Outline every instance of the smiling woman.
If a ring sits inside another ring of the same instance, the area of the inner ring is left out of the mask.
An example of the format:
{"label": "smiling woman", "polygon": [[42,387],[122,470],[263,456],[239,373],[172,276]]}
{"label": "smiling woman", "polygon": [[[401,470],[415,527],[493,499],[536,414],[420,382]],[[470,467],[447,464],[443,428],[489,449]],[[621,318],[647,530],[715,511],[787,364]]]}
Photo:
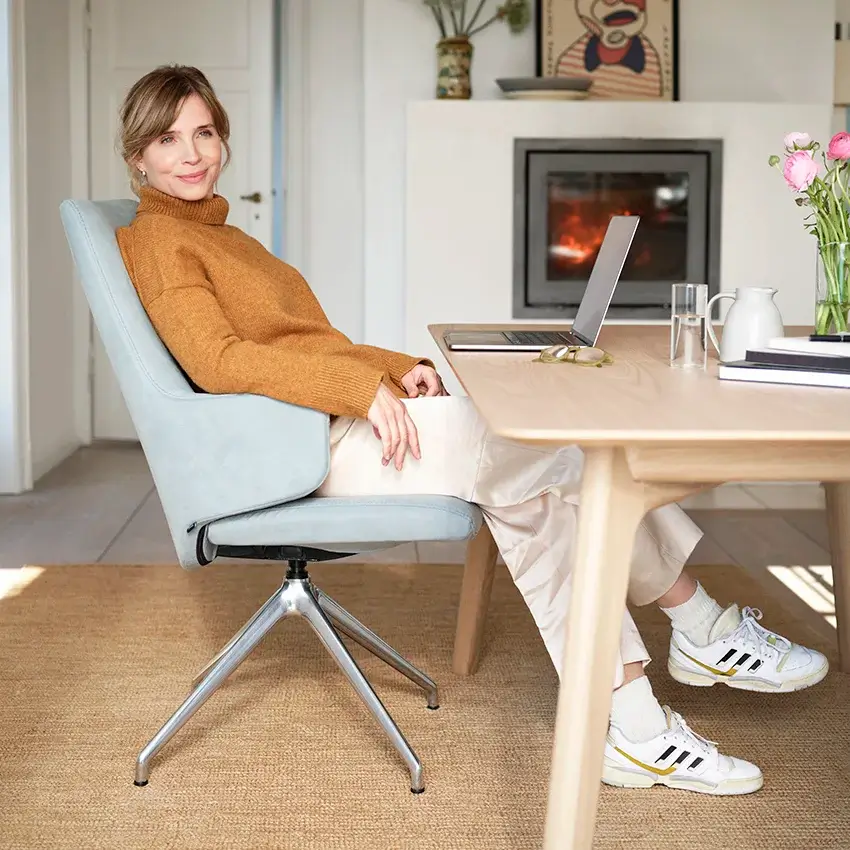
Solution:
{"label": "smiling woman", "polygon": [[[211,199],[220,173],[230,158],[229,138],[230,132],[229,119],[204,74],[193,68],[186,68],[179,74],[168,73],[148,75],[139,80],[128,93],[121,112],[121,154],[129,168],[133,191],[138,195],[141,186],[148,185],[161,192],[188,201]],[[222,148],[227,154],[222,164]]]}

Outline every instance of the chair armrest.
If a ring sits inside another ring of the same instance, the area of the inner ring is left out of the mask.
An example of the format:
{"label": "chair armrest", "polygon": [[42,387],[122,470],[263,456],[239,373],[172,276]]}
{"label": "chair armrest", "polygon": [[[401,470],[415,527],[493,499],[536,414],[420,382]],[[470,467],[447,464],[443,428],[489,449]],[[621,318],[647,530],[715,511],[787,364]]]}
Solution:
{"label": "chair armrest", "polygon": [[131,396],[128,405],[152,472],[165,511],[173,506],[173,517],[186,531],[214,520],[302,498],[317,489],[328,474],[330,461],[329,418],[326,414],[254,394],[187,394],[167,393],[169,407],[173,408],[173,416],[163,416],[160,407],[137,406]]}

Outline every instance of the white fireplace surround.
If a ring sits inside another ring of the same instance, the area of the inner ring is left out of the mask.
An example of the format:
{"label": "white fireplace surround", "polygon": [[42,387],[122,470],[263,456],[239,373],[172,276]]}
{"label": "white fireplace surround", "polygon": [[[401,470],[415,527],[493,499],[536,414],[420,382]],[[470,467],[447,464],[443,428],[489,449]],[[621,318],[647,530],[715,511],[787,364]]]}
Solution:
{"label": "white fireplace surround", "polygon": [[[512,322],[514,138],[715,138],[723,140],[720,289],[769,284],[779,290],[775,299],[787,324],[812,321],[816,259],[815,240],[802,227],[803,214],[779,173],[767,165],[769,155],[781,152],[783,134],[793,130],[809,132],[814,138],[828,142],[832,118],[832,106],[807,104],[582,102],[524,102],[492,101],[453,103],[431,101],[410,103],[407,116],[405,287],[405,351],[438,359],[437,349],[425,327],[432,322]],[[451,378],[448,389],[458,392],[458,384]]]}

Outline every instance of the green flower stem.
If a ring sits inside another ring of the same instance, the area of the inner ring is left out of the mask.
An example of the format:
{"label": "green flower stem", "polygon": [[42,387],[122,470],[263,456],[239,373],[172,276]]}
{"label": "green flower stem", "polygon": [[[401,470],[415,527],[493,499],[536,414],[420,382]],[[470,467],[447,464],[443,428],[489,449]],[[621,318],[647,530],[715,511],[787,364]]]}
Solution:
{"label": "green flower stem", "polygon": [[480,1],[472,17],[469,22],[467,29],[470,30],[473,28],[484,7],[486,0],[480,0]]}
{"label": "green flower stem", "polygon": [[439,28],[442,38],[447,38],[447,33],[442,15],[442,10],[437,8],[433,6],[430,6],[431,10]]}
{"label": "green flower stem", "polygon": [[449,7],[449,11],[454,30],[454,35],[457,36],[461,34],[461,30],[458,19],[455,13],[454,6],[450,4]]}
{"label": "green flower stem", "polygon": [[500,18],[502,13],[501,14],[501,10],[496,12],[493,16],[488,19],[483,23],[474,29],[471,29],[468,34],[470,37],[475,34],[485,29]]}

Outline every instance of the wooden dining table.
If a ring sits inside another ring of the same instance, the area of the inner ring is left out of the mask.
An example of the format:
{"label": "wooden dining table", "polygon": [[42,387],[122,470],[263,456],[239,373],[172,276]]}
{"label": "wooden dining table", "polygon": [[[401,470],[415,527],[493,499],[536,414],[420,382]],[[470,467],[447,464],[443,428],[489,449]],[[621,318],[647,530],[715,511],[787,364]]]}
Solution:
{"label": "wooden dining table", "polygon": [[[717,360],[710,357],[706,369],[680,370],[669,366],[669,327],[618,325],[604,326],[597,344],[613,357],[613,364],[601,367],[535,362],[534,352],[451,352],[443,342],[446,331],[503,329],[503,325],[441,324],[428,326],[444,358],[493,433],[518,442],[551,447],[576,444],[585,454],[573,581],[550,774],[543,850],[591,850],[615,668],[635,533],[646,512],[701,490],[734,481],[821,481],[825,485],[841,671],[850,672],[850,394],[840,389],[735,382],[717,379]],[[563,330],[564,325],[516,324],[511,330]]]}

